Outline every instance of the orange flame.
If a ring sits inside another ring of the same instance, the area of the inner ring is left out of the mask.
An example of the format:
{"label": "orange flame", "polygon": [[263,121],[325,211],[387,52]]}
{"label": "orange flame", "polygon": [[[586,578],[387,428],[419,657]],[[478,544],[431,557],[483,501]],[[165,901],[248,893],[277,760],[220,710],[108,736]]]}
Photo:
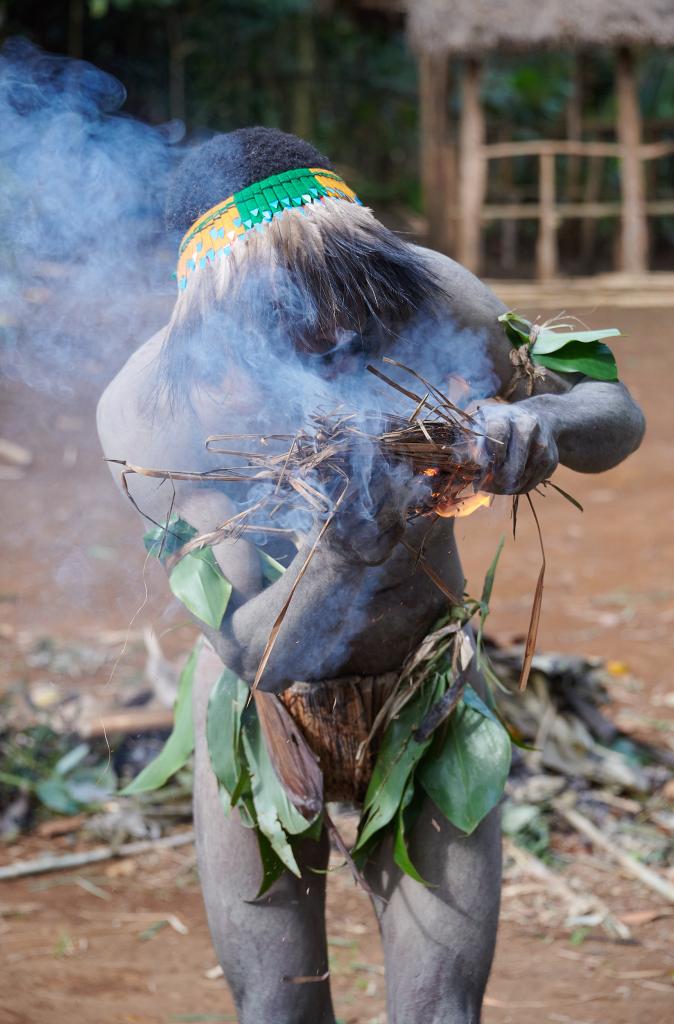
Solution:
{"label": "orange flame", "polygon": [[481,507],[489,507],[493,501],[494,495],[490,493],[480,491],[457,500],[449,500],[445,503],[441,502],[434,506],[434,511],[440,516],[446,518],[459,518],[467,516],[471,514]]}

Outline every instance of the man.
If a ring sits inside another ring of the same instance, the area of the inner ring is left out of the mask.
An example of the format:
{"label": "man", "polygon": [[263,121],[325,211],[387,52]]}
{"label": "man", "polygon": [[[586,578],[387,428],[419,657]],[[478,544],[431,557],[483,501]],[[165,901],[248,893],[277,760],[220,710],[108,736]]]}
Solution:
{"label": "man", "polygon": [[[448,258],[404,243],[380,225],[314,148],[294,137],[258,127],[217,137],[190,153],[177,176],[168,203],[169,226],[185,233],[178,269],[179,295],[171,323],[136,351],[99,401],[98,425],[105,456],[168,469],[208,470],[216,467],[203,442],[209,434],[292,432],[326,399],[365,411],[381,395],[364,366],[387,353],[401,354],[438,384],[457,371],[466,378],[477,403],[488,488],[497,493],[526,493],[551,475],[559,462],[581,472],[601,472],[636,450],[643,433],[643,417],[623,385],[548,372],[530,388],[514,379],[509,344],[497,320],[505,307],[476,278]],[[209,690],[223,662],[251,683],[275,620],[296,578],[316,528],[309,526],[281,579],[263,590],[257,552],[244,538],[225,540],[213,550],[234,595],[220,630],[208,630],[195,681],[195,817],[200,873],[213,940],[243,1024],[333,1024],[328,980],[296,985],[292,978],[322,977],[327,970],[324,903],[328,840],[305,840],[296,851],[303,877],[284,874],[260,902],[248,902],[260,886],[261,868],[255,835],[233,815],[224,817],[204,737]],[[424,556],[453,592],[462,593],[463,578],[450,519],[405,526],[405,485],[374,463],[359,468],[362,486],[325,536],[292,600],[260,687],[278,693],[300,680],[314,683],[395,672],[445,609],[446,600],[409,552],[424,543]],[[403,875],[393,863],[390,839],[382,841],[365,872],[375,894],[387,967],[390,1024],[466,1024],[478,1021],[494,948],[500,891],[499,814],[494,810],[468,838],[456,830],[427,801],[410,837],[410,853],[428,888]],[[201,532],[211,530],[251,499],[239,490],[177,483],[173,511]],[[134,477],[130,488],[142,511],[164,522],[174,497],[154,482]],[[499,393],[510,395],[512,403],[481,401]],[[479,692],[484,684],[473,667],[470,681]]]}

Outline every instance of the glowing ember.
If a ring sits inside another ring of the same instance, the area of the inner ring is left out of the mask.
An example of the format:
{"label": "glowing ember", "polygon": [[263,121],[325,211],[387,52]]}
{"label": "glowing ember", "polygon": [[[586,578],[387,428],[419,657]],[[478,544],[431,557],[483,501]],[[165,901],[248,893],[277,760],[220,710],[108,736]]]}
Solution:
{"label": "glowing ember", "polygon": [[471,514],[481,507],[489,507],[493,501],[494,495],[490,493],[479,491],[475,493],[456,500],[451,499],[443,503],[442,501],[434,506],[434,510],[439,516],[447,518],[458,518],[467,516]]}
{"label": "glowing ember", "polygon": [[439,475],[439,469],[435,467],[430,467],[423,470],[423,475],[430,477],[434,477]]}

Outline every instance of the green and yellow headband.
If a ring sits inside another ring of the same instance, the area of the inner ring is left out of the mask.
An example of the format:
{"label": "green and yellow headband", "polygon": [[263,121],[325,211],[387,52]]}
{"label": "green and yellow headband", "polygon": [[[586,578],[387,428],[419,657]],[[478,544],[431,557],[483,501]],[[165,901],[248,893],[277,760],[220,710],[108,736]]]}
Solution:
{"label": "green and yellow headband", "polygon": [[184,236],[180,246],[177,273],[178,289],[185,290],[190,274],[212,262],[220,255],[228,255],[234,242],[251,229],[261,230],[288,209],[297,208],[328,199],[334,199],[361,204],[357,196],[336,173],[320,168],[292,170],[268,177],[235,193],[200,216]]}

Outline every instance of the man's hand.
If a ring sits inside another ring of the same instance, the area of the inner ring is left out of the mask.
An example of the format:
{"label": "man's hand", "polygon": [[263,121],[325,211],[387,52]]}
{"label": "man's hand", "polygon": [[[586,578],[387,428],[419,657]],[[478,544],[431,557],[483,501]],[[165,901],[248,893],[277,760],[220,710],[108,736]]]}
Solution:
{"label": "man's hand", "polygon": [[488,403],[480,406],[476,418],[479,431],[487,436],[480,439],[485,476],[480,488],[493,493],[512,494],[530,491],[552,475],[559,462],[558,446],[549,418],[526,408],[527,402],[517,404]]}

